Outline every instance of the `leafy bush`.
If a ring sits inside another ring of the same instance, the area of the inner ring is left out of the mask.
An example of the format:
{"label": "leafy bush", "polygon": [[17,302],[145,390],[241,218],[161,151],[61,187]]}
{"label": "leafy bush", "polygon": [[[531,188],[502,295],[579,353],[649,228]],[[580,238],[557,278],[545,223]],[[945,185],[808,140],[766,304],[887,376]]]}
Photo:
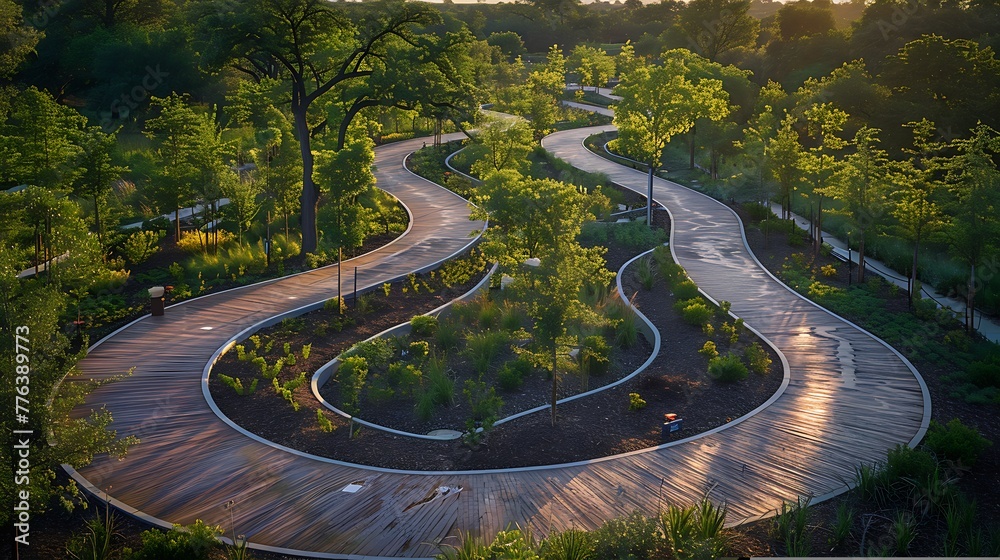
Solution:
{"label": "leafy bush", "polygon": [[223,374],[219,374],[218,379],[233,389],[239,396],[243,396],[253,394],[256,390],[258,383],[258,378],[253,379],[250,386],[247,388],[244,387],[240,378],[234,378]]}
{"label": "leafy bush", "polygon": [[201,520],[197,520],[194,524],[185,528],[175,524],[171,531],[165,532],[158,529],[150,529],[143,532],[140,536],[142,543],[142,548],[133,555],[133,560],[175,560],[181,558],[188,560],[207,560],[214,549],[218,548],[221,544],[216,538],[223,533],[221,527],[205,525]]}
{"label": "leafy bush", "polygon": [[912,448],[902,444],[897,444],[894,448],[888,451],[885,465],[886,479],[887,484],[891,486],[901,481],[911,481],[916,484],[922,484],[931,478],[937,469],[937,464],[931,453],[923,450]]}
{"label": "leafy bush", "polygon": [[346,308],[343,301],[341,297],[337,296],[329,299],[325,301],[323,306],[323,310],[329,312],[335,312],[339,313]]}
{"label": "leafy bush", "polygon": [[428,341],[411,341],[408,347],[408,353],[416,358],[422,358],[428,355],[430,350]]}
{"label": "leafy bush", "polygon": [[504,404],[502,399],[496,393],[495,388],[489,387],[481,379],[477,381],[467,379],[464,384],[463,393],[470,406],[471,412],[470,422],[466,422],[468,427],[474,427],[478,424],[486,431],[491,428]]}
{"label": "leafy bush", "polygon": [[437,331],[439,324],[438,318],[436,316],[424,315],[418,315],[411,318],[410,323],[413,334],[417,336],[424,336],[426,337],[433,336]]}
{"label": "leafy bush", "polygon": [[670,287],[673,288],[687,279],[686,272],[682,266],[671,261],[670,262],[660,263],[658,267],[658,271],[661,276]]}
{"label": "leafy bush", "polygon": [[974,428],[964,425],[957,417],[944,425],[932,420],[925,440],[924,445],[939,458],[955,461],[966,467],[973,466],[982,452],[993,443],[984,437]]}
{"label": "leafy bush", "polygon": [[980,388],[995,387],[1000,388],[1000,360],[994,359],[976,361],[970,364],[966,370],[966,374],[968,381]]}
{"label": "leafy bush", "polygon": [[746,366],[736,354],[729,353],[724,356],[720,356],[713,358],[709,361],[708,372],[713,379],[724,382],[732,382],[744,379],[748,376],[748,370]]}
{"label": "leafy bush", "polygon": [[771,357],[763,347],[758,342],[754,342],[744,350],[744,356],[751,370],[760,374],[769,374],[772,363]]}
{"label": "leafy bush", "polygon": [[692,280],[684,280],[674,285],[674,295],[677,300],[687,300],[699,297],[698,287]]}
{"label": "leafy bush", "polygon": [[705,342],[703,346],[698,352],[703,355],[710,359],[716,358],[719,354],[716,345],[714,341],[709,340]]}
{"label": "leafy bush", "polygon": [[321,430],[325,433],[330,433],[335,431],[336,427],[325,415],[321,409],[317,409],[317,420]]}
{"label": "leafy bush", "polygon": [[624,223],[617,223],[607,225],[609,235],[615,241],[620,244],[631,250],[638,251],[647,250],[663,243],[667,240],[667,235],[660,229],[651,229],[642,221],[637,220]]}
{"label": "leafy bush", "polygon": [[340,392],[343,410],[349,414],[355,415],[360,412],[359,402],[360,398],[360,393],[364,385],[368,370],[367,360],[361,356],[350,356],[343,359],[336,373],[336,378],[340,386]]}
{"label": "leafy bush", "polygon": [[521,328],[525,317],[525,313],[521,307],[515,304],[509,302],[504,305],[502,311],[500,321],[501,328],[509,332],[515,331]]}
{"label": "leafy bush", "polygon": [[357,356],[363,358],[374,368],[381,368],[387,366],[389,361],[393,359],[395,353],[388,340],[380,337],[367,341],[361,342],[356,344],[344,354],[345,357],[352,356]]}
{"label": "leafy bush", "polygon": [[519,389],[523,383],[524,377],[530,373],[532,369],[531,363],[521,357],[516,359],[506,362],[501,368],[498,374],[498,383],[502,390],[513,391]]}
{"label": "leafy bush", "polygon": [[705,302],[699,298],[692,301],[690,299],[687,304],[683,307],[681,312],[684,320],[693,325],[701,326],[709,323],[714,315],[712,311]]}
{"label": "leafy bush", "polygon": [[634,512],[628,516],[607,521],[598,529],[591,534],[594,542],[594,559],[609,559],[628,558],[638,560],[649,560],[654,554],[660,540],[658,527],[655,521],[646,517],[640,512]]}
{"label": "leafy bush", "polygon": [[132,264],[139,264],[144,262],[159,250],[159,243],[166,233],[162,231],[138,231],[129,235],[123,242],[121,248],[123,256]]}
{"label": "leafy bush", "polygon": [[390,385],[398,388],[401,393],[407,394],[411,393],[413,389],[421,385],[422,379],[422,372],[411,364],[406,364],[402,362],[395,362],[389,365],[386,374]]}
{"label": "leafy bush", "polygon": [[636,411],[640,410],[646,406],[647,402],[637,393],[629,393],[629,411]]}

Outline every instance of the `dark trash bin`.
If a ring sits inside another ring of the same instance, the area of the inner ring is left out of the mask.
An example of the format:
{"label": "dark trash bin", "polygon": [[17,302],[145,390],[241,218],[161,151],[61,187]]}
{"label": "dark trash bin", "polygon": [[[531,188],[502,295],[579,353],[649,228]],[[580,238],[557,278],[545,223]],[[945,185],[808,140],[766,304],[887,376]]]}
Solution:
{"label": "dark trash bin", "polygon": [[154,316],[163,316],[165,307],[165,289],[159,285],[148,289],[150,295],[151,313]]}

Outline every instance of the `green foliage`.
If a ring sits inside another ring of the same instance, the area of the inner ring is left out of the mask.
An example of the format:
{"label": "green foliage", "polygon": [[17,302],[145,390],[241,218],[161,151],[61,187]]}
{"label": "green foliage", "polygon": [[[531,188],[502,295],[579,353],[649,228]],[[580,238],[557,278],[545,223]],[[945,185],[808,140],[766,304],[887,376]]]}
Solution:
{"label": "green foliage", "polygon": [[520,305],[510,302],[506,302],[502,309],[500,320],[500,327],[504,330],[512,333],[522,328],[525,318],[525,314]]}
{"label": "green foliage", "polygon": [[727,540],[723,533],[723,529],[727,512],[726,506],[716,507],[706,495],[696,506],[680,507],[672,504],[658,516],[666,547],[677,560],[718,558],[724,552]]}
{"label": "green foliage", "polygon": [[487,386],[484,381],[467,379],[464,384],[463,394],[470,406],[471,414],[467,424],[467,432],[471,435],[476,432],[476,428],[482,427],[484,433],[490,430],[504,404],[502,399],[496,393],[495,388]]}
{"label": "green foliage", "polygon": [[339,313],[345,309],[345,305],[341,297],[337,297],[331,298],[325,301],[323,307],[324,311],[331,312],[335,312]]}
{"label": "green foliage", "polygon": [[428,355],[430,351],[430,347],[428,341],[411,341],[408,347],[408,353],[416,358],[422,359]]}
{"label": "green foliage", "polygon": [[289,403],[295,411],[299,410],[300,406],[294,397],[293,391],[306,383],[306,372],[301,372],[299,376],[284,383],[280,383],[277,377],[272,379],[272,384],[276,393]]}
{"label": "green foliage", "polygon": [[258,378],[254,378],[249,387],[244,387],[240,378],[234,378],[223,374],[219,374],[219,380],[234,390],[239,396],[243,396],[253,394],[256,390],[258,382]]}
{"label": "green foliage", "polygon": [[708,370],[709,375],[714,379],[721,382],[733,382],[742,380],[746,378],[748,374],[747,367],[738,356],[732,353],[729,353],[724,356],[720,356],[713,358],[709,361]]}
{"label": "green foliage", "polygon": [[896,556],[907,556],[911,545],[916,537],[916,520],[912,513],[904,511],[898,511],[895,517],[892,521],[892,534],[894,542]]}
{"label": "green foliage", "polygon": [[581,371],[587,375],[595,375],[599,376],[607,373],[610,363],[611,348],[604,337],[600,335],[592,335],[584,338],[581,348],[580,359]]}
{"label": "green foliage", "polygon": [[659,529],[655,520],[647,518],[640,512],[636,511],[627,516],[610,520],[592,533],[594,544],[594,559],[631,558],[638,560],[648,560],[653,558],[660,540]]}
{"label": "green foliage", "polygon": [[808,510],[809,499],[801,499],[793,503],[784,502],[774,519],[773,535],[785,545],[787,555],[795,557],[809,556],[811,549],[811,531],[808,525],[810,511]]}
{"label": "green foliage", "polygon": [[654,284],[655,280],[652,263],[650,258],[643,258],[638,261],[636,265],[636,275],[641,286],[647,291],[651,290]]}
{"label": "green foliage", "polygon": [[115,541],[121,537],[116,531],[118,523],[117,516],[110,511],[110,507],[106,505],[104,516],[98,515],[86,521],[84,532],[72,536],[66,546],[66,550],[68,557],[74,560],[108,560],[115,557]]}
{"label": "green foliage", "polygon": [[675,308],[680,310],[684,321],[697,326],[701,326],[710,323],[714,315],[713,310],[699,297],[688,300],[680,300],[675,304]]}
{"label": "green foliage", "polygon": [[744,357],[749,365],[749,368],[753,371],[760,374],[769,374],[772,363],[771,357],[763,347],[758,342],[754,342],[744,350]]}
{"label": "green foliage", "polygon": [[412,364],[405,364],[401,362],[395,362],[389,365],[386,373],[389,384],[393,387],[398,388],[399,392],[407,394],[421,385],[423,373]]}
{"label": "green foliage", "polygon": [[175,525],[168,533],[158,529],[148,529],[141,534],[142,548],[133,555],[133,560],[174,560],[181,558],[192,560],[208,560],[213,551],[220,547],[220,543],[216,538],[222,534],[222,527],[205,525],[201,520],[197,520],[193,525],[186,527]]}
{"label": "green foliage", "polygon": [[439,323],[437,331],[435,334],[435,342],[438,349],[445,351],[449,351],[458,348],[461,338],[459,328],[451,321],[444,321]]}
{"label": "green foliage", "polygon": [[645,251],[662,245],[667,239],[667,234],[661,229],[651,229],[642,221],[632,221],[620,223],[604,223],[592,222],[584,224],[580,236],[581,242],[597,245],[606,243],[611,240],[629,250],[635,252]]}
{"label": "green foliage", "polygon": [[504,331],[486,331],[481,333],[469,333],[466,337],[466,351],[472,360],[476,371],[481,373],[485,372],[500,353],[508,342],[510,338],[508,333]]}
{"label": "green foliage", "polygon": [[647,402],[641,397],[639,393],[632,392],[634,393],[629,393],[629,405],[628,410],[631,412],[637,411],[642,409],[646,406]]}
{"label": "green foliage", "polygon": [[699,297],[700,294],[698,290],[698,286],[692,281],[686,279],[674,285],[673,293],[677,300],[690,300]]}
{"label": "green foliage", "polygon": [[899,482],[908,480],[919,484],[925,482],[933,476],[938,467],[934,457],[928,452],[901,444],[897,444],[894,448],[888,451],[885,466],[886,480],[889,485],[893,485]]}
{"label": "green foliage", "polygon": [[121,247],[122,253],[129,262],[135,264],[140,264],[145,261],[159,250],[159,244],[166,232],[158,231],[138,231],[129,235],[123,242]]}
{"label": "green foliage", "polygon": [[343,358],[336,374],[336,378],[339,385],[342,405],[342,409],[349,414],[356,415],[360,412],[360,394],[365,382],[368,372],[368,363],[365,357],[358,355],[351,355]]}
{"label": "green foliage", "polygon": [[588,560],[594,558],[594,542],[591,534],[581,530],[572,529],[550,535],[542,542],[541,551],[541,560]]}
{"label": "green foliage", "polygon": [[394,358],[395,352],[389,341],[382,337],[378,337],[373,339],[355,344],[352,348],[343,354],[343,356],[357,356],[365,359],[367,364],[374,368],[384,368]]}
{"label": "green foliage", "polygon": [[968,381],[980,388],[986,388],[991,387],[1000,388],[1000,360],[995,357],[990,359],[978,360],[970,364],[966,370],[966,376]]}
{"label": "green foliage", "polygon": [[301,351],[301,355],[304,360],[308,360],[311,353],[312,343],[308,343],[303,345]]}
{"label": "green foliage", "polygon": [[702,348],[698,352],[703,355],[710,359],[716,358],[719,354],[716,345],[714,341],[708,340],[710,341],[706,341]]}
{"label": "green foliage", "polygon": [[434,336],[438,329],[439,323],[437,316],[425,315],[417,315],[410,319],[411,332],[417,336]]}
{"label": "green foliage", "polygon": [[629,348],[635,345],[638,340],[638,329],[636,316],[632,309],[620,299],[615,299],[609,307],[608,315],[614,323],[614,341],[617,346],[625,348]]}
{"label": "green foliage", "polygon": [[944,425],[932,420],[924,442],[925,446],[940,459],[955,461],[965,467],[970,467],[974,466],[980,454],[993,443],[984,437],[974,428],[965,425],[956,417]]}
{"label": "green foliage", "polygon": [[319,425],[322,432],[327,433],[331,433],[337,429],[337,428],[325,415],[322,409],[317,409],[317,420]]}
{"label": "green foliage", "polygon": [[520,388],[526,375],[530,374],[533,368],[532,364],[527,359],[520,358],[506,362],[501,368],[498,373],[498,383],[501,389],[508,391],[514,391]]}
{"label": "green foliage", "polygon": [[831,529],[831,533],[828,542],[834,550],[839,547],[850,537],[855,518],[856,512],[848,501],[842,501],[838,504],[836,518]]}

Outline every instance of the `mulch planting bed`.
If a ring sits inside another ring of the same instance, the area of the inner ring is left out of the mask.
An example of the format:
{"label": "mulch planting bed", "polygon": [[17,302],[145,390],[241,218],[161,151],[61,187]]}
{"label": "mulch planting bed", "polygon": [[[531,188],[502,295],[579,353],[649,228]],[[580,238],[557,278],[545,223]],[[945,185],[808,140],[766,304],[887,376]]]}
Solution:
{"label": "mulch planting bed", "polygon": [[[661,283],[653,291],[640,293],[634,301],[662,332],[670,333],[652,367],[632,380],[617,387],[559,406],[557,426],[552,426],[548,411],[539,412],[497,426],[473,449],[461,441],[425,441],[357,426],[351,438],[347,423],[327,410],[325,414],[337,428],[331,433],[321,431],[316,416],[321,406],[305,385],[293,391],[301,409],[295,411],[263,381],[253,395],[241,396],[218,380],[219,374],[250,377],[256,372],[230,352],[214,368],[209,387],[222,412],[243,427],[274,442],[314,454],[355,463],[391,468],[426,470],[456,470],[502,468],[562,463],[596,458],[663,444],[661,429],[664,413],[676,413],[684,420],[683,431],[672,436],[673,440],[717,427],[741,416],[767,400],[781,384],[780,362],[772,352],[773,367],[769,375],[750,374],[749,379],[733,384],[716,383],[707,376],[707,358],[697,353],[707,339],[700,328],[686,324],[672,308],[674,299]],[[436,307],[472,284],[450,293],[401,298],[398,286],[388,299],[377,289],[372,297],[375,311],[359,317],[341,331],[318,336],[314,333],[319,322],[332,322],[320,312],[303,316],[294,333],[278,324],[270,332],[285,331],[274,345],[279,348],[287,340],[294,352],[309,342],[313,345],[308,361],[300,358],[294,367],[286,367],[279,378],[282,382],[305,370],[308,375],[356,342]],[[505,402],[523,408],[546,403],[551,385],[542,373],[516,394],[497,390]],[[414,423],[411,401],[407,410],[362,409],[361,418],[384,425],[393,423],[425,432],[436,427],[457,427]],[[632,371],[645,360],[652,347],[640,335],[638,344],[621,359],[618,371],[590,379],[590,389]],[[609,268],[617,269],[636,252],[612,246],[606,256]],[[577,377],[567,375],[560,380],[561,395],[579,389]],[[638,411],[629,411],[629,393],[638,392],[649,404]],[[669,228],[666,212],[658,211],[654,224]],[[633,280],[628,280],[626,291],[638,291]],[[456,384],[456,402],[462,398],[460,384]],[[502,417],[517,408],[505,407]],[[752,335],[745,331],[741,338],[748,341]]]}

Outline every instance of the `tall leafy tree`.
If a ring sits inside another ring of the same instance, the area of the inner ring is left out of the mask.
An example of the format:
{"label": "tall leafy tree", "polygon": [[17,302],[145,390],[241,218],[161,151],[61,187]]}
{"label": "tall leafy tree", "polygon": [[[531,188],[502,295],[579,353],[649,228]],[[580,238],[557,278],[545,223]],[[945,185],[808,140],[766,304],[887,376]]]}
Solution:
{"label": "tall leafy tree", "polygon": [[[314,179],[313,136],[328,127],[339,130],[337,149],[344,148],[349,124],[366,107],[401,104],[409,108],[419,105],[438,118],[446,116],[458,97],[466,100],[469,87],[463,80],[463,62],[458,54],[471,39],[467,32],[443,29],[438,35],[418,34],[418,27],[437,24],[437,14],[422,4],[391,2],[344,8],[321,0],[254,0],[225,6],[215,5],[205,24],[219,62],[232,62],[233,66],[255,79],[270,77],[284,79],[290,94],[290,108],[302,162],[301,224],[303,232],[303,253],[316,251],[318,236],[316,217],[320,193]],[[321,107],[328,93],[336,97],[337,111],[330,112]],[[443,99],[435,99],[435,95],[444,92]]]}
{"label": "tall leafy tree", "polygon": [[79,142],[87,120],[73,109],[60,104],[48,93],[33,86],[19,92],[12,100],[9,116],[3,130],[4,138],[0,138],[14,157],[0,163],[0,178],[17,183],[25,183],[52,189],[63,189],[68,188],[78,172],[75,163],[81,152]]}
{"label": "tall leafy tree", "polygon": [[595,88],[605,86],[610,78],[614,76],[616,71],[616,60],[600,48],[586,45],[579,45],[573,49],[570,58],[570,66],[579,74],[581,86],[591,86]]}
{"label": "tall leafy tree", "polygon": [[[803,182],[802,162],[803,154],[795,124],[797,120],[793,115],[786,114],[779,127],[774,138],[766,147],[767,158],[771,167],[771,173],[779,188],[779,197],[782,210],[782,219],[790,219],[792,211],[791,203],[796,190]],[[791,222],[791,227],[796,227]]]}
{"label": "tall leafy tree", "polygon": [[115,182],[121,179],[122,175],[128,171],[127,167],[115,164],[112,157],[117,141],[117,134],[107,134],[98,127],[89,127],[82,140],[82,154],[79,162],[80,174],[77,178],[74,185],[77,194],[90,199],[94,206],[94,228],[101,246],[105,247],[104,236],[104,227],[101,220],[101,211]]}
{"label": "tall leafy tree", "polygon": [[812,143],[802,154],[801,163],[803,172],[811,187],[810,199],[813,216],[811,221],[814,252],[818,254],[821,246],[822,218],[824,189],[829,186],[840,165],[837,155],[848,143],[839,136],[848,118],[847,113],[837,108],[831,103],[811,105],[804,113],[807,126],[807,133]]}
{"label": "tall leafy tree", "polygon": [[668,60],[665,66],[639,68],[620,83],[617,90],[622,99],[616,106],[614,124],[618,127],[619,135],[613,144],[615,150],[649,165],[647,219],[651,225],[651,206],[653,174],[660,165],[664,149],[673,137],[688,132],[700,117],[718,121],[729,114],[728,94],[723,90],[721,80],[703,79],[696,84],[687,78],[688,68],[679,60]]}
{"label": "tall leafy tree", "polygon": [[686,36],[693,51],[715,62],[722,55],[737,48],[748,48],[754,45],[760,30],[760,21],[749,14],[750,0],[691,0],[678,18],[677,25]]}
{"label": "tall leafy tree", "polygon": [[484,145],[488,150],[486,156],[474,163],[472,171],[485,180],[492,173],[508,168],[524,171],[527,156],[535,146],[531,129],[523,119],[498,117],[489,119],[473,134],[473,138]]}
{"label": "tall leafy tree", "polygon": [[977,268],[989,252],[995,249],[1000,211],[1000,172],[995,158],[1000,154],[1000,133],[985,125],[979,125],[973,129],[970,137],[952,140],[951,147],[957,153],[946,161],[950,189],[955,200],[951,208],[952,222],[947,232],[952,250],[970,269],[966,292],[966,327],[969,332],[973,332],[978,279]]}
{"label": "tall leafy tree", "polygon": [[846,215],[858,234],[858,249],[859,263],[857,275],[858,282],[864,282],[865,270],[866,242],[873,231],[884,226],[889,194],[894,177],[890,169],[888,156],[884,149],[879,148],[879,129],[867,127],[859,129],[853,140],[854,152],[846,156],[830,185],[822,189],[821,194],[831,197],[843,203],[839,212]]}
{"label": "tall leafy tree", "polygon": [[363,223],[363,210],[358,199],[366,191],[375,185],[375,178],[372,172],[375,157],[373,141],[361,134],[356,134],[343,149],[335,151],[330,150],[317,153],[317,179],[328,196],[327,204],[331,205],[335,212],[335,230],[328,238],[329,242],[340,247],[351,247],[360,246],[367,230]]}
{"label": "tall leafy tree", "polygon": [[204,146],[204,136],[214,134],[213,125],[206,117],[198,114],[190,104],[187,96],[174,93],[164,98],[153,97],[152,105],[159,110],[159,115],[146,123],[145,134],[158,144],[157,155],[160,170],[153,184],[153,196],[162,210],[174,210],[175,242],[180,241],[180,209],[192,203],[195,196],[195,183],[203,170],[198,165],[204,163],[201,150]]}
{"label": "tall leafy tree", "polygon": [[911,303],[920,292],[918,277],[920,245],[927,237],[945,226],[945,217],[940,206],[935,201],[937,194],[944,185],[940,175],[940,164],[937,156],[942,147],[932,139],[936,133],[934,123],[925,119],[918,122],[912,122],[905,125],[913,131],[913,147],[905,151],[910,157],[901,162],[901,169],[893,196],[892,214],[898,221],[898,229],[902,236],[913,244],[913,251],[908,291]]}

